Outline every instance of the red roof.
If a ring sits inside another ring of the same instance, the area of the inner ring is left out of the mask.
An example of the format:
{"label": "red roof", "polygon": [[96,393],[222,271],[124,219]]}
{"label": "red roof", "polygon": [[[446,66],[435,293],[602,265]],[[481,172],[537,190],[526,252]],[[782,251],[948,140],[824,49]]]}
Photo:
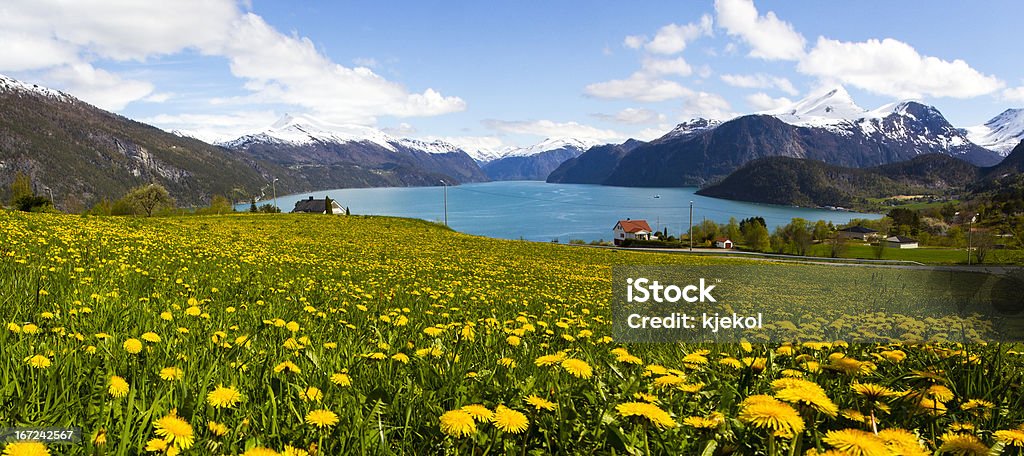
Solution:
{"label": "red roof", "polygon": [[720,237],[715,239],[716,242],[725,242],[730,241],[728,238],[722,237]]}
{"label": "red roof", "polygon": [[625,232],[634,233],[641,231],[651,232],[652,231],[646,220],[621,220],[617,223]]}

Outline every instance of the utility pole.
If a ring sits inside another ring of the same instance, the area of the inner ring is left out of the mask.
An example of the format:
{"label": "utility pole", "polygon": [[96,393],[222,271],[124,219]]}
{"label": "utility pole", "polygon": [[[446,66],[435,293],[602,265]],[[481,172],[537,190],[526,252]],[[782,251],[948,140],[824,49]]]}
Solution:
{"label": "utility pole", "polygon": [[276,193],[276,183],[279,179],[275,177],[272,181],[273,192],[274,200],[274,206],[280,211],[278,204]]}
{"label": "utility pole", "polygon": [[976,218],[976,214],[971,217],[969,224],[968,243],[968,265],[971,265],[971,256],[972,244],[973,224]]}
{"label": "utility pole", "polygon": [[693,201],[690,201],[689,212],[689,232],[688,236],[689,240],[689,249],[692,253],[693,247],[692,231],[693,211]]}
{"label": "utility pole", "polygon": [[446,227],[448,226],[447,207],[447,184],[444,180],[440,180],[440,182],[443,186],[444,190],[443,191],[444,219],[444,223]]}

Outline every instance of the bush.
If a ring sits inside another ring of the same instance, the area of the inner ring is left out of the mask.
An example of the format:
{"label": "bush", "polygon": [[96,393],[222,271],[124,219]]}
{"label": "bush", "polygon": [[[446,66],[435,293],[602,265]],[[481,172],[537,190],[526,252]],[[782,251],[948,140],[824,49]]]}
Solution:
{"label": "bush", "polygon": [[264,213],[279,213],[281,212],[280,208],[277,207],[271,204],[267,203],[260,206],[259,207],[259,212]]}
{"label": "bush", "polygon": [[21,195],[13,201],[14,208],[20,211],[27,212],[46,212],[54,210],[52,203],[48,198],[42,196],[28,195]]}
{"label": "bush", "polygon": [[584,245],[587,243],[583,240],[579,239],[571,239],[569,242],[569,244],[576,245]]}

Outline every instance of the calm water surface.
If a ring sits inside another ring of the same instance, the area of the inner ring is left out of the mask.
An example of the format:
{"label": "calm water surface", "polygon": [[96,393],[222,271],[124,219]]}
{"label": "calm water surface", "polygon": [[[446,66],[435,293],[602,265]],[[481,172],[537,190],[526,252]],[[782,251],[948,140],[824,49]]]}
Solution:
{"label": "calm water surface", "polygon": [[[612,239],[612,228],[618,219],[647,219],[655,230],[668,229],[670,234],[677,235],[688,228],[689,202],[693,200],[693,219],[696,224],[705,218],[724,224],[731,216],[740,219],[753,216],[764,217],[770,229],[788,223],[794,216],[814,221],[820,219],[839,224],[854,218],[876,218],[880,215],[748,203],[704,197],[694,194],[697,188],[636,188],[575,184],[550,184],[538,181],[506,181],[451,186],[447,188],[448,222],[452,228],[461,232],[496,238],[567,242],[573,238],[587,241]],[[440,222],[444,219],[443,187],[405,187],[401,188],[370,188],[326,190],[278,197],[278,205],[288,213],[299,199],[330,197],[349,207],[352,214],[383,215],[417,218]],[[247,210],[249,205],[239,205],[238,210]]]}

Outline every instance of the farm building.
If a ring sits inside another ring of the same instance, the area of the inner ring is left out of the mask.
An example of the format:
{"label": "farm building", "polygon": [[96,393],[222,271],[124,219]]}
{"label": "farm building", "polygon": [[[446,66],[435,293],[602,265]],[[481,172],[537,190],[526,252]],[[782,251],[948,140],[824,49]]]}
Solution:
{"label": "farm building", "polygon": [[294,213],[313,213],[326,214],[328,205],[329,204],[331,208],[331,213],[336,215],[345,214],[345,208],[340,205],[337,201],[327,197],[324,199],[315,199],[311,196],[305,200],[300,200],[296,202],[295,206],[291,212]]}
{"label": "farm building", "polygon": [[627,219],[625,220],[619,220],[613,228],[615,245],[621,245],[623,240],[650,240],[652,235],[652,231],[646,220],[635,220]]}
{"label": "farm building", "polygon": [[918,240],[902,236],[890,236],[884,240],[886,247],[890,248],[907,249],[913,249],[919,247]]}
{"label": "farm building", "polygon": [[713,245],[717,248],[728,249],[732,249],[734,245],[730,239],[723,237],[715,239]]}
{"label": "farm building", "polygon": [[839,237],[845,239],[856,239],[866,241],[876,238],[880,235],[877,230],[857,225],[859,226],[853,226],[841,229],[837,232]]}

